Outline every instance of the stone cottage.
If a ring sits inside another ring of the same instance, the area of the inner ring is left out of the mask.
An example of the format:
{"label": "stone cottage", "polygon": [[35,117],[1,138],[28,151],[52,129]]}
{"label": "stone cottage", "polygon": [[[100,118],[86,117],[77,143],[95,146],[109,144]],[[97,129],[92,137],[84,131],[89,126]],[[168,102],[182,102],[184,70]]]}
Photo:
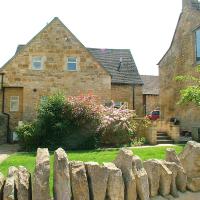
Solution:
{"label": "stone cottage", "polygon": [[143,86],[142,90],[143,94],[143,101],[144,113],[145,115],[150,113],[152,111],[156,109],[159,109],[159,78],[158,76],[146,75],[141,75],[141,78],[143,82]]}
{"label": "stone cottage", "polygon": [[59,90],[63,92],[66,96],[92,93],[98,97],[100,103],[104,104],[112,99],[118,105],[127,104],[130,109],[135,109],[138,115],[143,115],[142,102],[142,82],[130,50],[126,49],[106,49],[86,48],[70,31],[60,20],[56,17],[34,37],[25,45],[19,45],[15,54],[0,70],[1,84],[0,103],[2,106],[2,112],[7,114],[10,119],[10,128],[12,129],[17,125],[19,121],[29,121],[35,118],[36,108],[40,102],[49,95],[54,93]]}
{"label": "stone cottage", "polygon": [[186,86],[186,83],[177,83],[174,78],[178,75],[191,75],[198,76],[198,74],[195,70],[195,67],[200,64],[200,4],[198,0],[182,0],[182,11],[180,15],[174,35],[170,46],[168,50],[159,63],[160,87],[160,93],[161,115],[163,120],[169,121],[172,116],[180,120],[182,130],[186,130],[191,131],[192,127],[200,126],[200,108],[190,104],[186,106],[176,105],[180,97],[179,91]]}

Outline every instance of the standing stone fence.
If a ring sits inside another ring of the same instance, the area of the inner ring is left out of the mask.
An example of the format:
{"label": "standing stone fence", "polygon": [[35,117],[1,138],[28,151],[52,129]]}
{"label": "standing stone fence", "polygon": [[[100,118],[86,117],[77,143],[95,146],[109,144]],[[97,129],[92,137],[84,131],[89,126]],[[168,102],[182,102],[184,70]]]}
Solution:
{"label": "standing stone fence", "polygon": [[49,182],[50,174],[50,157],[48,149],[38,149],[37,153],[35,170],[32,176],[28,170],[22,166],[17,167],[10,167],[6,179],[0,172],[0,200],[49,200],[51,199],[60,200],[144,200],[157,199],[162,200],[166,199],[189,200],[196,200],[200,199],[200,171],[200,144],[192,141],[186,144],[186,146],[180,155],[177,155],[173,149],[166,149],[166,160],[161,160],[151,159],[144,162],[129,149],[121,149],[113,163],[106,163],[100,164],[93,162],[69,161],[67,155],[64,150],[60,148],[55,151],[54,155],[53,178],[53,197],[50,196],[50,186]]}

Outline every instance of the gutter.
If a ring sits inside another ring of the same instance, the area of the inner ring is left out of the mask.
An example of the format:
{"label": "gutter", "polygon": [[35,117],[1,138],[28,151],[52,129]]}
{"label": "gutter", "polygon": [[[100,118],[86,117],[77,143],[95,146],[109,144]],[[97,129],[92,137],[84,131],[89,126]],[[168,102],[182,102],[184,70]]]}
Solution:
{"label": "gutter", "polygon": [[2,75],[1,83],[2,97],[2,113],[7,116],[7,143],[11,143],[10,132],[10,116],[9,114],[5,112],[5,87],[3,85],[4,77],[5,73],[0,73],[1,77]]}

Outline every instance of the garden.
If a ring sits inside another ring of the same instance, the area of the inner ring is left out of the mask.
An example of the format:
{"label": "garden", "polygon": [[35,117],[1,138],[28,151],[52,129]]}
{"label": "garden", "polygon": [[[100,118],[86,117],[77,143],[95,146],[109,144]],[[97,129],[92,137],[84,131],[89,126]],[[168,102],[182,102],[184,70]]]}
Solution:
{"label": "garden", "polygon": [[[31,172],[33,172],[35,167],[35,161],[36,151],[38,147],[50,149],[51,160],[51,166],[53,166],[53,151],[60,147],[66,150],[69,160],[90,161],[94,161],[100,163],[107,162],[111,162],[115,159],[120,147],[128,147],[132,149],[134,154],[140,156],[142,160],[147,160],[152,158],[163,159],[165,158],[165,150],[170,146],[140,147],[134,147],[143,145],[146,142],[144,138],[140,138],[137,131],[147,127],[151,123],[146,119],[138,121],[135,112],[123,106],[117,110],[112,102],[109,106],[98,105],[98,99],[93,95],[89,94],[85,96],[81,95],[74,97],[69,97],[67,100],[62,93],[57,93],[42,101],[38,108],[36,121],[30,122],[25,122],[16,129],[19,140],[21,151],[12,155],[0,164],[0,171],[6,176],[9,166],[24,166]],[[182,145],[174,145],[173,147],[177,153],[181,152],[184,146]],[[53,172],[51,170],[50,182],[52,188],[53,182]]]}
{"label": "garden", "polygon": [[150,122],[146,119],[138,121],[135,111],[128,109],[124,106],[122,106],[118,109],[114,107],[114,103],[111,102],[109,106],[105,106],[98,104],[98,98],[92,94],[75,96],[70,96],[67,100],[62,93],[57,93],[42,101],[40,104],[37,111],[37,119],[33,122],[25,123],[17,128],[16,132],[19,138],[19,143],[23,151],[34,151],[39,147],[45,147],[50,150],[54,150],[60,147],[66,150],[89,149],[94,149],[106,147],[117,147],[137,145],[145,143],[145,139],[140,137],[137,133],[137,130],[147,127]]}

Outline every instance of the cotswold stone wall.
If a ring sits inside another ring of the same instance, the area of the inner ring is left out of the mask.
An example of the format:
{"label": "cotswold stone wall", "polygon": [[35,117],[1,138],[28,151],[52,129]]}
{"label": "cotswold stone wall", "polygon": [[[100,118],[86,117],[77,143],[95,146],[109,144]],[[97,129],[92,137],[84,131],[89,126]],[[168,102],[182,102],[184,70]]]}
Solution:
{"label": "cotswold stone wall", "polygon": [[[181,154],[178,157],[173,149],[167,149],[165,160],[148,160],[143,163],[138,156],[133,155],[132,151],[128,149],[121,149],[113,163],[106,163],[100,164],[93,162],[69,161],[64,150],[60,148],[56,150],[54,155],[53,182],[53,194],[55,200],[122,200],[139,200],[160,199],[195,200],[200,199],[200,193],[196,193],[200,190],[200,144],[195,142],[189,142]],[[48,149],[38,149],[37,154],[35,170],[33,176],[22,166],[18,168],[10,166],[7,179],[0,174],[0,200],[27,200],[31,199],[36,200],[47,200],[51,199],[50,194],[49,178],[50,174],[50,158]],[[187,190],[193,191],[188,192]]]}
{"label": "cotswold stone wall", "polygon": [[159,64],[160,94],[160,98],[161,118],[167,121],[172,117],[180,118],[181,124],[181,129],[191,131],[191,127],[199,125],[200,121],[200,117],[199,113],[200,109],[192,104],[187,105],[183,106],[177,104],[180,98],[180,90],[186,87],[190,83],[178,83],[175,79],[176,76],[181,75],[188,75],[199,76],[195,68],[199,63],[196,62],[196,54],[195,56],[196,48],[195,29],[200,26],[200,10],[195,9],[191,7],[192,0],[183,0],[183,9],[179,19],[175,33],[170,48],[162,59]]}

